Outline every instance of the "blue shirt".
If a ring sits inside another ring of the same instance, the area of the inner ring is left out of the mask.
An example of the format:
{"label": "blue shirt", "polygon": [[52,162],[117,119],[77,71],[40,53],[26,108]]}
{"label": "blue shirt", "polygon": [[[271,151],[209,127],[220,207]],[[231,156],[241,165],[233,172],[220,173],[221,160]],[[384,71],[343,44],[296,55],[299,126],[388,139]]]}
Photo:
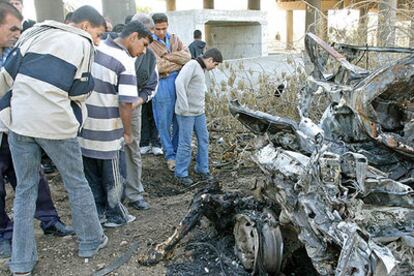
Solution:
{"label": "blue shirt", "polygon": [[154,34],[152,36],[153,40],[155,40],[164,45],[165,45],[169,53],[172,51],[170,41],[171,36],[170,33],[166,33],[165,40],[165,41]]}
{"label": "blue shirt", "polygon": [[0,69],[3,68],[6,60],[12,50],[12,48],[4,48],[2,54],[1,53],[0,65]]}

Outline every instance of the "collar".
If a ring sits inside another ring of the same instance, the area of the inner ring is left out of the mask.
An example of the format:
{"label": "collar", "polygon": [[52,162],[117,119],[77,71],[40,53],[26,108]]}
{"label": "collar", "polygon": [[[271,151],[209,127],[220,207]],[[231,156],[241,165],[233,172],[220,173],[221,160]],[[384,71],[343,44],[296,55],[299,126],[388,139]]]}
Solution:
{"label": "collar", "polygon": [[111,47],[123,50],[124,51],[130,56],[132,57],[129,52],[125,47],[125,46],[122,45],[113,40],[111,37],[108,37],[105,41],[104,39],[104,43],[110,47]]}
{"label": "collar", "polygon": [[206,66],[203,59],[201,57],[197,57],[196,60],[202,68],[204,70],[206,70]]}
{"label": "collar", "polygon": [[152,36],[153,40],[158,42],[162,44],[166,47],[169,52],[171,52],[171,43],[170,45],[171,34],[167,32],[165,37],[165,41],[157,36],[158,35],[152,34]]}

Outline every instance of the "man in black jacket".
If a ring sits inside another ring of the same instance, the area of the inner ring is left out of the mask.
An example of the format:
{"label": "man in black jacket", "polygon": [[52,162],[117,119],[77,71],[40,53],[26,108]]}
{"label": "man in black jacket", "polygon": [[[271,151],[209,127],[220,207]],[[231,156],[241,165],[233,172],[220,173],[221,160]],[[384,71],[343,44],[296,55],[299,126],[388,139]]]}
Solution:
{"label": "man in black jacket", "polygon": [[[140,151],[141,129],[141,123],[148,123],[147,118],[141,116],[141,105],[134,110],[132,120],[133,142],[125,147],[126,159],[127,179],[125,189],[125,197],[128,201],[130,206],[138,210],[144,210],[149,208],[149,204],[145,201],[143,196],[144,190],[141,178],[142,166],[142,161]],[[145,103],[142,108],[151,108],[151,103],[150,101],[155,94],[158,83],[158,74],[156,68],[156,58],[153,52],[148,47],[145,55],[142,55],[136,59],[135,65],[139,97],[143,99]],[[144,14],[137,14],[132,19],[132,21],[138,21],[144,24],[147,29],[152,30],[154,29],[154,24],[152,19]],[[147,130],[143,130],[142,133],[147,135]],[[152,130],[156,129],[154,125]]]}
{"label": "man in black jacket", "polygon": [[202,36],[202,32],[199,30],[195,30],[193,34],[194,40],[189,46],[189,50],[191,54],[192,59],[194,59],[204,54],[205,48],[207,43],[201,40]]}

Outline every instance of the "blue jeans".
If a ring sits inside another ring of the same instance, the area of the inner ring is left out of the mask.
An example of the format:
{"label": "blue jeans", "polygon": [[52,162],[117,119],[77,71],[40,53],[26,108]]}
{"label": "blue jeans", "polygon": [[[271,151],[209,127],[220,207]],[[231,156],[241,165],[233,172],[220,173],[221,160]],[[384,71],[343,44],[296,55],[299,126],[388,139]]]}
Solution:
{"label": "blue jeans", "polygon": [[[6,212],[6,190],[5,183],[6,185],[5,176],[14,190],[16,188],[17,182],[12,162],[11,154],[7,140],[7,136],[4,132],[1,140],[0,153],[0,241],[5,240],[11,241],[13,228],[13,223],[8,216]],[[41,170],[40,173],[39,171],[40,177],[38,193],[36,204],[35,218],[41,220],[41,228],[44,230],[55,225],[60,219],[53,203],[47,179]]]}
{"label": "blue jeans", "polygon": [[178,72],[173,72],[167,77],[159,80],[159,83],[156,95],[152,100],[153,116],[159,133],[160,139],[164,152],[166,160],[175,160],[178,142],[178,126],[174,110],[175,110],[176,97],[175,82]]}
{"label": "blue jeans", "polygon": [[99,221],[92,193],[84,174],[80,146],[76,138],[61,140],[52,140],[28,137],[9,132],[9,143],[16,175],[17,181],[14,203],[14,227],[12,243],[12,257],[9,265],[12,272],[26,272],[32,270],[37,261],[37,253],[33,223],[38,187],[41,156],[41,148],[49,156],[61,174],[65,188],[68,191],[73,225],[79,240],[79,252],[88,251],[96,249],[102,241],[103,231]]}
{"label": "blue jeans", "polygon": [[209,173],[208,162],[208,154],[209,134],[207,129],[206,118],[205,114],[197,116],[185,116],[177,115],[177,119],[180,131],[179,134],[179,139],[176,160],[176,166],[175,175],[178,177],[187,177],[189,173],[187,172],[191,162],[191,152],[192,134],[194,130],[197,139],[198,147],[195,169],[196,173],[200,173],[204,174]]}

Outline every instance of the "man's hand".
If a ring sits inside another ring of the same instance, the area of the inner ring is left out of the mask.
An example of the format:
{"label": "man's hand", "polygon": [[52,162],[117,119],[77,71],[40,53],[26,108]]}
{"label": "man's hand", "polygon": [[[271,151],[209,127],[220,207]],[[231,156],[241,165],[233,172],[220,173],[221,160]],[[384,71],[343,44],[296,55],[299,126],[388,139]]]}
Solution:
{"label": "man's hand", "polygon": [[123,138],[124,136],[124,141],[126,145],[130,145],[133,141],[133,138],[131,134],[124,133]]}
{"label": "man's hand", "polygon": [[143,104],[144,104],[144,101],[140,96],[137,101],[133,103],[133,107],[134,109]]}

